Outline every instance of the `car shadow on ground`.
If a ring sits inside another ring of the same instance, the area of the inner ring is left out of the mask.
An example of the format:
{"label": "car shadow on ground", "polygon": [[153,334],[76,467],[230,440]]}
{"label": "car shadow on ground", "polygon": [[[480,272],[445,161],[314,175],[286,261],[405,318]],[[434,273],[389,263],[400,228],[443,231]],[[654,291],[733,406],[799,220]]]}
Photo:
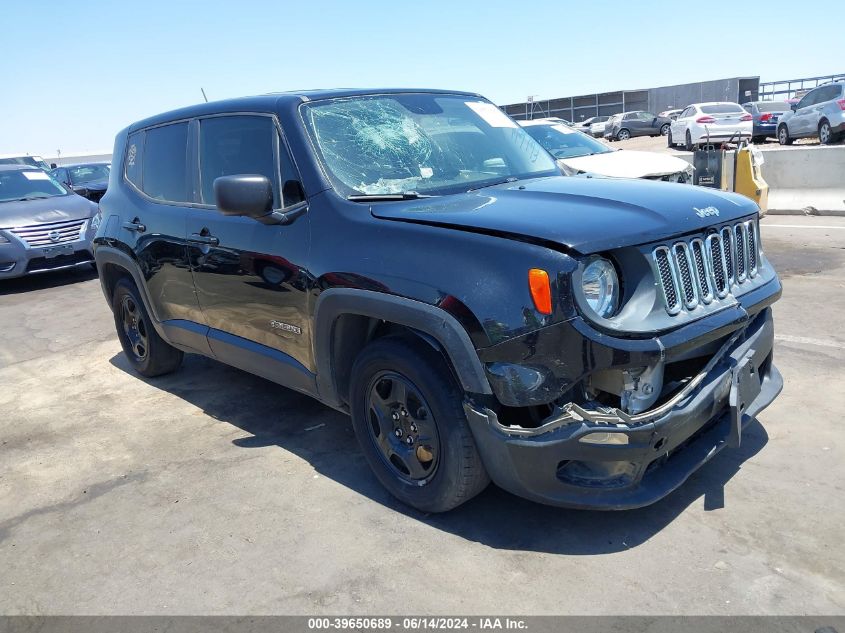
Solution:
{"label": "car shadow on ground", "polygon": [[641,545],[668,525],[689,506],[702,498],[704,510],[718,510],[731,501],[724,498],[724,486],[741,468],[742,464],[764,447],[769,438],[759,421],[752,423],[743,434],[741,448],[723,451],[696,473],[680,488],[661,501],[646,508],[621,512],[602,512],[563,509],[540,505],[512,495],[492,485],[476,498],[450,512],[438,515],[421,513],[398,502],[383,489],[369,469],[359,449],[348,417],[321,404],[311,398],[202,356],[186,355],[183,368],[174,374],[153,379],[144,379],[133,371],[122,353],[110,359],[112,365],[153,386],[190,402],[218,421],[240,428],[249,435],[232,442],[242,448],[277,446],[308,461],[317,472],[378,503],[438,529],[499,549],[580,555],[604,554],[621,551]]}
{"label": "car shadow on ground", "polygon": [[0,280],[0,296],[26,293],[39,290],[44,290],[97,278],[97,271],[91,266],[86,265],[70,269],[34,274],[10,279]]}

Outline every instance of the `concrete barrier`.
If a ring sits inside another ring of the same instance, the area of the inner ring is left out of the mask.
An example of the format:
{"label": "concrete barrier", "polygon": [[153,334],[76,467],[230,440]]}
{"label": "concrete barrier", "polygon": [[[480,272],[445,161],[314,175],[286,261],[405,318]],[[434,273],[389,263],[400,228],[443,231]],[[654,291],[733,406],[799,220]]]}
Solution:
{"label": "concrete barrier", "polygon": [[[763,177],[769,186],[768,212],[772,214],[809,214],[845,216],[845,145],[796,147],[788,148],[770,145],[759,147],[764,159],[761,169]],[[727,181],[732,182],[733,164],[733,152],[726,152]],[[692,154],[686,152],[678,155],[692,164]]]}
{"label": "concrete barrier", "polygon": [[845,215],[845,145],[786,148],[776,147],[763,149],[764,162],[761,169],[764,178],[769,185],[769,214],[805,212],[826,215]]}

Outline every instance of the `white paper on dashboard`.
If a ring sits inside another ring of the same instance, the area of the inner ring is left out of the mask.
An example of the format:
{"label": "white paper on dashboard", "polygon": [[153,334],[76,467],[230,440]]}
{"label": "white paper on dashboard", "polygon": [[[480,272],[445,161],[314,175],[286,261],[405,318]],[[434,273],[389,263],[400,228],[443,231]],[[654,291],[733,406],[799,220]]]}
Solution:
{"label": "white paper on dashboard", "polygon": [[466,102],[464,103],[475,112],[487,123],[493,127],[502,127],[515,128],[518,126],[498,108],[494,104],[483,102]]}
{"label": "white paper on dashboard", "polygon": [[50,178],[46,172],[40,171],[25,171],[21,173],[23,173],[24,177],[30,180],[50,180]]}

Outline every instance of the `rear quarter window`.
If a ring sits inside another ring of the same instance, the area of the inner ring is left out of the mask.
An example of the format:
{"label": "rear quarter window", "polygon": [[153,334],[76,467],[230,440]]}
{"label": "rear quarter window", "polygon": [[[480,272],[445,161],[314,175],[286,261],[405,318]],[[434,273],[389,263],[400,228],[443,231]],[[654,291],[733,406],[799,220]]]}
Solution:
{"label": "rear quarter window", "polygon": [[140,190],[143,190],[142,183],[142,171],[144,140],[144,131],[131,134],[128,138],[125,159],[125,178]]}

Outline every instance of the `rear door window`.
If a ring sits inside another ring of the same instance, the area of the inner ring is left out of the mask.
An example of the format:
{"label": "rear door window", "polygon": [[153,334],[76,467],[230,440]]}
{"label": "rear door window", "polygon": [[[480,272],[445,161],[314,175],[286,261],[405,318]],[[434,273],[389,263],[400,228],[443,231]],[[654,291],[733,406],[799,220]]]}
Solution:
{"label": "rear door window", "polygon": [[822,103],[833,100],[839,97],[840,91],[839,86],[832,85],[834,86],[827,86],[819,90],[819,95],[817,99],[816,103]]}
{"label": "rear door window", "polygon": [[188,172],[187,170],[188,122],[182,122],[162,126],[146,130],[142,166],[142,190],[149,196],[157,200],[169,202],[189,202]]}

